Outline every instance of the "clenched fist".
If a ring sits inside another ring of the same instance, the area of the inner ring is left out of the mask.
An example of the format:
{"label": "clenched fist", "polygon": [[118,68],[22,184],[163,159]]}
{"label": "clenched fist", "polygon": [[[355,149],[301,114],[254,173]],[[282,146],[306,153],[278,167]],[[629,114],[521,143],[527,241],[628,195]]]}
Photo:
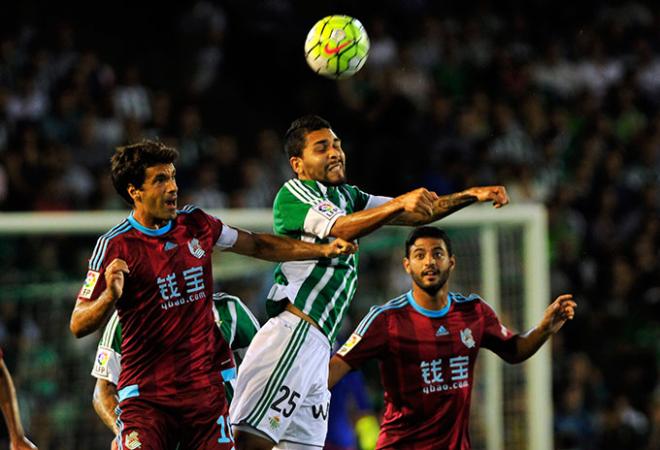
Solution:
{"label": "clenched fist", "polygon": [[107,289],[109,289],[115,301],[119,299],[122,296],[124,284],[124,277],[130,272],[126,262],[124,260],[116,258],[108,266],[105,271],[105,278]]}
{"label": "clenched fist", "polygon": [[492,201],[495,208],[500,208],[509,203],[509,199],[505,186],[486,186],[482,187],[475,187],[467,189],[465,192],[476,197],[478,202],[483,202]]}
{"label": "clenched fist", "polygon": [[325,257],[329,258],[333,258],[342,255],[351,254],[356,252],[358,247],[357,244],[346,241],[340,238],[337,238],[332,242],[328,244],[324,244],[326,248]]}

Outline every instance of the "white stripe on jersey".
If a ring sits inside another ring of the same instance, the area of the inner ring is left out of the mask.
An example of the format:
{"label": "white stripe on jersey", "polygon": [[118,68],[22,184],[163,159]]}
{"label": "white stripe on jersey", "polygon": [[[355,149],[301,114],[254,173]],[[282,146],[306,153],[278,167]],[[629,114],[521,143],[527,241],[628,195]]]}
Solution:
{"label": "white stripe on jersey", "polygon": [[312,189],[305,185],[301,180],[297,179],[292,179],[293,183],[301,192],[305,193],[307,197],[311,198],[315,203],[325,200],[324,197],[318,194]]}
{"label": "white stripe on jersey", "polygon": [[291,181],[294,181],[292,180],[290,181],[285,183],[285,186],[289,192],[293,195],[300,201],[303,203],[311,205],[315,205],[317,203],[312,199],[311,199],[303,193],[299,191]]}
{"label": "white stripe on jersey", "polygon": [[[352,299],[354,295],[357,288],[356,284],[359,277],[355,276],[350,287],[349,285],[349,290],[347,298]],[[338,319],[343,319],[343,315],[346,309],[350,305],[350,301],[345,301],[340,310],[337,316]],[[337,329],[340,324],[341,324],[342,320],[335,320],[335,323],[329,335],[329,336],[333,336]]]}
{"label": "white stripe on jersey", "polygon": [[311,291],[305,300],[305,306],[302,312],[307,315],[309,314],[318,295],[322,291],[325,286],[331,279],[335,271],[334,267],[328,267],[324,274]]}
{"label": "white stripe on jersey", "polygon": [[[347,280],[349,276],[354,270],[352,266],[351,266],[343,279],[341,284],[334,294],[330,301],[327,304],[323,312],[318,321],[318,325],[322,327],[329,315],[330,311],[334,309],[337,298],[342,294]],[[355,255],[350,255],[349,258],[354,256]],[[350,302],[344,302],[347,304]],[[350,263],[347,261],[349,265]]]}

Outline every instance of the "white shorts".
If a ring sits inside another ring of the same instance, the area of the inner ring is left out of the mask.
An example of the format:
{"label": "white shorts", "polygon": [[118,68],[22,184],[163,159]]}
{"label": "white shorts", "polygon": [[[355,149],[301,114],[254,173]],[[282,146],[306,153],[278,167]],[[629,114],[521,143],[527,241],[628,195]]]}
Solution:
{"label": "white shorts", "polygon": [[248,431],[255,430],[267,436],[276,443],[289,443],[322,448],[325,442],[330,396],[327,386],[329,361],[331,349],[328,340],[322,332],[290,312],[284,311],[267,322],[253,338],[238,372],[235,394],[230,406],[230,417],[235,428]]}

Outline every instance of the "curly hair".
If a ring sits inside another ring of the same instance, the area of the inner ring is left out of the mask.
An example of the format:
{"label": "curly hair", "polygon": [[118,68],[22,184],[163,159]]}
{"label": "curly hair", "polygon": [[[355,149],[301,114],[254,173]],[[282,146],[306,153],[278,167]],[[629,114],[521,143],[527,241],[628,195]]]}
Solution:
{"label": "curly hair", "polygon": [[314,115],[307,115],[294,120],[285,135],[284,146],[285,150],[289,157],[300,157],[304,148],[306,136],[310,132],[326,128],[330,129],[331,127],[330,123],[321,117]]}
{"label": "curly hair", "polygon": [[128,193],[128,188],[129,184],[139,188],[142,186],[145,180],[145,173],[147,168],[157,165],[174,163],[179,155],[178,150],[167,146],[162,142],[144,139],[140,142],[124,146],[117,147],[114,154],[111,159],[111,175],[113,184],[118,194],[132,207],[134,204],[133,200]]}

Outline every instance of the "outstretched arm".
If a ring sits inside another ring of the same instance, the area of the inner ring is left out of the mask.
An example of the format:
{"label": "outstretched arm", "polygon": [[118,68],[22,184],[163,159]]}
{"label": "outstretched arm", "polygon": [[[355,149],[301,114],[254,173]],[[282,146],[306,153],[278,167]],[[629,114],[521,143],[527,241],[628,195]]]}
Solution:
{"label": "outstretched arm", "polygon": [[336,355],[334,355],[330,361],[329,368],[328,389],[332,389],[344,376],[352,370],[351,366],[346,363],[346,362]]}
{"label": "outstretched arm", "polygon": [[572,294],[565,294],[559,296],[553,303],[549,305],[538,325],[527,332],[505,342],[499,347],[492,350],[508,363],[519,363],[529,358],[554,334],[559,331],[566,321],[573,319],[577,305],[573,300]]}
{"label": "outstretched arm", "polygon": [[327,244],[314,244],[293,239],[264,233],[253,233],[238,229],[238,236],[234,245],[225,250],[270,261],[278,261],[305,260],[321,258],[333,258],[343,254],[351,254],[357,250],[357,245],[347,242],[342,239],[337,239]]}
{"label": "outstretched arm", "polygon": [[431,222],[434,210],[434,204],[438,199],[436,194],[425,189],[421,188],[397,197],[377,207],[364,210],[337,218],[329,235],[351,241],[366,235],[378,228],[389,223],[394,223],[402,217],[410,216]]}
{"label": "outstretched arm", "polygon": [[115,412],[118,402],[117,389],[115,385],[109,381],[102,379],[97,379],[93,396],[93,403],[94,409],[99,417],[106,426],[116,435],[118,434],[118,429],[116,424],[117,416]]}
{"label": "outstretched arm", "polygon": [[394,218],[390,223],[394,225],[402,225],[417,226],[422,225],[436,221],[448,216],[476,202],[485,202],[492,201],[495,208],[499,208],[509,203],[509,199],[506,190],[504,186],[487,186],[485,187],[473,187],[458,193],[451,194],[438,197],[433,204],[433,212],[430,218],[414,213],[403,213]]}
{"label": "outstretched arm", "polygon": [[16,394],[12,378],[5,364],[3,359],[0,359],[0,405],[4,415],[10,439],[10,450],[19,450],[36,449],[37,447],[26,438],[24,432],[20,417]]}
{"label": "outstretched arm", "polygon": [[74,336],[78,338],[83,337],[91,333],[100,327],[104,321],[111,312],[116,300],[120,298],[123,292],[124,282],[124,276],[128,274],[129,270],[126,262],[120,259],[114,259],[105,271],[106,288],[97,299],[89,301],[78,299],[71,316],[70,325],[70,329]]}

